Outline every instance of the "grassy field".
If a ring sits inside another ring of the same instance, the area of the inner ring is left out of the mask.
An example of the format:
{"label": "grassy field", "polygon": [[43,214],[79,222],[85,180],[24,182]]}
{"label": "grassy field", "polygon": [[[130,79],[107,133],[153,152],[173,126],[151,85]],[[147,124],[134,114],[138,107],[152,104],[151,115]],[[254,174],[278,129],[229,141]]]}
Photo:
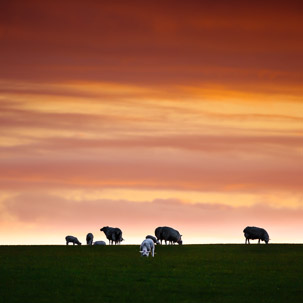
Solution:
{"label": "grassy field", "polygon": [[139,246],[128,245],[114,246],[0,246],[0,294],[1,302],[23,302],[27,303],[40,302],[130,302],[234,302],[286,302],[290,303],[303,302],[303,245],[272,245],[195,245],[173,246],[157,246],[155,258],[141,258],[139,252]]}

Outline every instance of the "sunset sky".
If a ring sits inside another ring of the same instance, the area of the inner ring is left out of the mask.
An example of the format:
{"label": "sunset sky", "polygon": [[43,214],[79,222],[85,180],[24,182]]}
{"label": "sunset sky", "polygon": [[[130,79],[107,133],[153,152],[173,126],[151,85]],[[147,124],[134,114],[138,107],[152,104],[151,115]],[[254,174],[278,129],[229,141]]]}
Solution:
{"label": "sunset sky", "polygon": [[171,226],[179,230],[185,243],[244,243],[243,229],[250,224],[267,229],[272,243],[288,242],[303,243],[303,105],[302,94],[303,42],[302,1],[45,1],[7,1],[0,3],[0,244],[65,244],[65,235],[76,235],[82,243],[87,233],[92,232],[97,240],[106,240],[100,228],[107,225],[121,227],[126,244],[139,243],[158,226]]}

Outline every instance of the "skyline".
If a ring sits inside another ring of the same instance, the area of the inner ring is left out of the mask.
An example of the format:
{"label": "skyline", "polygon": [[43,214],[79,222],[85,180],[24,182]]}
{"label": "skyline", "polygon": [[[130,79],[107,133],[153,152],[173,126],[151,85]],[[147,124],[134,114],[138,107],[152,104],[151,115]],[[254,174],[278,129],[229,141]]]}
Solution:
{"label": "skyline", "polygon": [[100,228],[107,225],[122,228],[125,244],[138,243],[158,226],[166,225],[178,229],[183,236],[183,243],[244,243],[243,229],[249,225],[264,227],[268,232],[272,243],[302,243],[303,213],[302,187],[303,173],[302,152],[303,138],[302,67],[302,3],[298,1],[258,3],[198,1],[183,3],[166,1],[143,4],[138,1],[109,3],[90,1],[42,1],[8,1],[0,5],[0,25],[0,244],[64,244],[66,234],[73,234],[81,241],[91,231],[97,240],[105,240]]}

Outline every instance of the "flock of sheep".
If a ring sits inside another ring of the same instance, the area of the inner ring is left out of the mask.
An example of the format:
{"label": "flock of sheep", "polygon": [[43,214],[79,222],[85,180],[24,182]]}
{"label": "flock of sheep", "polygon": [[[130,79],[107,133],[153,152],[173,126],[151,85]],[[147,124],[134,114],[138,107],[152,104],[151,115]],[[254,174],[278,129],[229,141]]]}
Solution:
{"label": "flock of sheep", "polygon": [[[162,244],[163,239],[167,245],[167,241],[170,245],[177,243],[182,246],[182,235],[176,230],[170,227],[165,226],[163,227],[157,227],[155,230],[155,237],[151,235],[146,236],[146,237],[140,246],[140,250],[141,256],[146,256],[147,258],[151,252],[153,258],[154,257],[155,251],[155,244]],[[269,236],[265,229],[257,227],[253,227],[247,226],[243,231],[245,238],[245,244],[250,244],[250,240],[258,239],[259,244],[261,240],[268,244],[269,240]],[[100,229],[100,231],[103,231],[110,244],[115,245],[119,244],[123,241],[121,229],[106,226]],[[86,241],[87,245],[106,245],[105,241],[97,241],[93,242],[94,237],[92,233],[88,233],[86,237]],[[81,245],[81,244],[77,238],[73,236],[66,236],[66,246],[70,243]]]}

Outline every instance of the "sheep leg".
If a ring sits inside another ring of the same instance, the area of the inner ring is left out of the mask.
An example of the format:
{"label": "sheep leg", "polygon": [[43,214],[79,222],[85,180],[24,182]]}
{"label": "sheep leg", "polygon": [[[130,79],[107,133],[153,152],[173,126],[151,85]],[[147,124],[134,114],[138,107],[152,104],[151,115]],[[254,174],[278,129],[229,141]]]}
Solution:
{"label": "sheep leg", "polygon": [[115,244],[116,245],[117,245],[117,241],[116,236],[115,234],[112,234],[112,240]]}

